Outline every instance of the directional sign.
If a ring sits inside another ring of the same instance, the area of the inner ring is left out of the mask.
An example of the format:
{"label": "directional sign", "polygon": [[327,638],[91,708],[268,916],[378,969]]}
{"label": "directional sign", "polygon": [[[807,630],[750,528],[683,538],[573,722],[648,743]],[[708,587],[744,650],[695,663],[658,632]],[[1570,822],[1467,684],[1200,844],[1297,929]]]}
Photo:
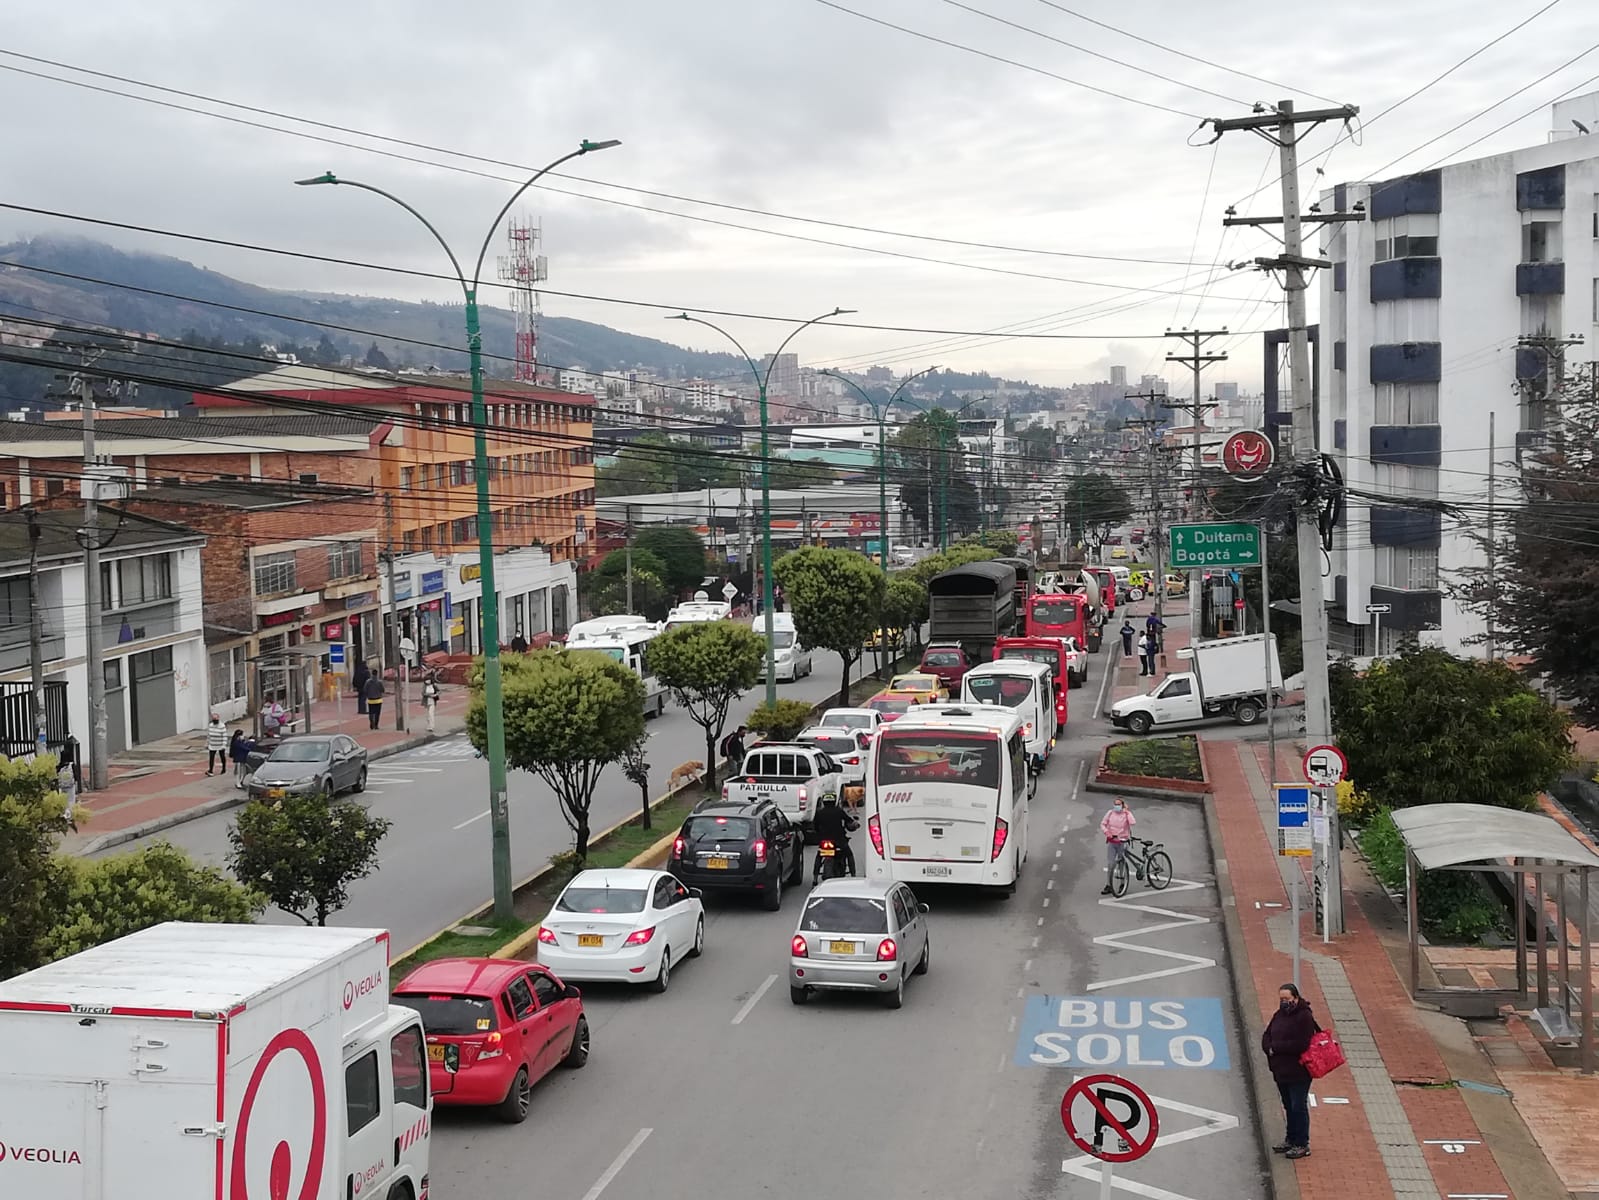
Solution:
{"label": "directional sign", "polygon": [[1148,1095],[1128,1080],[1110,1074],[1098,1074],[1077,1079],[1067,1090],[1061,1102],[1061,1119],[1067,1135],[1080,1150],[1104,1162],[1115,1163],[1136,1161],[1154,1147],[1159,1128],[1158,1114]]}
{"label": "directional sign", "polygon": [[1316,745],[1307,751],[1303,760],[1303,770],[1307,781],[1318,787],[1333,787],[1348,775],[1347,759],[1341,750],[1331,745]]}
{"label": "directional sign", "polygon": [[1276,791],[1278,814],[1278,856],[1303,857],[1312,855],[1313,851],[1310,817],[1310,789],[1305,787],[1278,787]]}
{"label": "directional sign", "polygon": [[1243,430],[1230,435],[1223,444],[1221,458],[1223,467],[1227,474],[1239,478],[1254,478],[1265,474],[1271,466],[1274,458],[1274,445],[1264,433],[1253,430]]}
{"label": "directional sign", "polygon": [[1254,525],[1242,522],[1182,523],[1170,526],[1170,568],[1175,571],[1220,567],[1258,567],[1262,561],[1259,529]]}
{"label": "directional sign", "polygon": [[1392,605],[1388,603],[1374,603],[1365,605],[1365,612],[1370,615],[1385,615],[1391,613],[1392,609]]}

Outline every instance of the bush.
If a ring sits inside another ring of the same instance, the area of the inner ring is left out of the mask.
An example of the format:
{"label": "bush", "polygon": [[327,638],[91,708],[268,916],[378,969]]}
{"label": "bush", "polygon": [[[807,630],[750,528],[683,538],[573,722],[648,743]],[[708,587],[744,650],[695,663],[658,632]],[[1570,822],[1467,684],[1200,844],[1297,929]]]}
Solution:
{"label": "bush", "polygon": [[1106,762],[1110,770],[1124,774],[1193,781],[1203,781],[1203,773],[1197,738],[1191,734],[1173,737],[1116,742],[1108,748]]}
{"label": "bush", "polygon": [[752,712],[746,722],[751,730],[770,740],[789,741],[812,722],[812,704],[795,700],[779,699],[773,706],[763,703]]}
{"label": "bush", "polygon": [[1336,788],[1337,805],[1341,820],[1347,825],[1362,829],[1369,825],[1382,806],[1369,791],[1360,790],[1348,779],[1339,782]]}
{"label": "bush", "polygon": [[[1434,871],[1420,874],[1417,905],[1423,933],[1433,942],[1475,943],[1489,933],[1505,933],[1506,915],[1503,907],[1475,874],[1455,871]],[[1389,809],[1378,808],[1358,841],[1375,877],[1391,892],[1401,892],[1405,886],[1405,848]]]}

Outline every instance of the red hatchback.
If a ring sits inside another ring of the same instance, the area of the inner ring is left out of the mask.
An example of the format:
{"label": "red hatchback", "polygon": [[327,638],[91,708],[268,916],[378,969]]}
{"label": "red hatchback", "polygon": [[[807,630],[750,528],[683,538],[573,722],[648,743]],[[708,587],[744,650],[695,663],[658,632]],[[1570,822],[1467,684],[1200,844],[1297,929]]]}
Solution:
{"label": "red hatchback", "polygon": [[508,959],[450,958],[425,963],[408,974],[393,994],[393,1002],[415,1009],[421,1016],[428,1048],[431,1090],[439,1105],[495,1106],[501,1119],[518,1124],[528,1116],[533,1085],[559,1065],[579,1069],[588,1059],[590,1034],[579,990],[537,964]]}

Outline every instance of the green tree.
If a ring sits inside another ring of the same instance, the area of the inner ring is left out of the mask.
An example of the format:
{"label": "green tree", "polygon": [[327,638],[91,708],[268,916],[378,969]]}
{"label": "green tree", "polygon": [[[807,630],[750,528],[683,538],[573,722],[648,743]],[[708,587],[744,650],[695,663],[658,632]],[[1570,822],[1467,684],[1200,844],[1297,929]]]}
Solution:
{"label": "green tree", "polygon": [[741,464],[664,434],[650,433],[641,436],[618,450],[614,464],[596,470],[596,491],[600,497],[609,497],[664,492],[704,490],[709,487],[737,487]]}
{"label": "green tree", "polygon": [[310,352],[312,361],[317,365],[326,366],[338,366],[342,360],[342,353],[326,332],[320,338],[315,348]]}
{"label": "green tree", "polygon": [[948,527],[952,535],[979,526],[981,515],[976,487],[967,476],[964,453],[958,441],[958,421],[951,412],[937,409],[922,413],[900,427],[891,440],[890,472],[900,488],[900,499],[911,512],[930,522],[930,538],[937,539],[944,524],[943,505],[948,504]]}
{"label": "green tree", "polygon": [[810,647],[832,650],[843,660],[840,704],[848,704],[851,669],[882,619],[886,577],[880,569],[856,552],[809,547],[784,555],[773,567],[774,578],[781,584],[800,641]]}
{"label": "green tree", "polygon": [[[619,615],[627,612],[627,550],[612,550],[597,568],[583,576],[580,583],[586,608],[596,615]],[[664,620],[670,608],[670,598],[665,581],[666,568],[659,556],[652,551],[635,547],[633,553],[633,606],[637,613],[653,621]]]}
{"label": "green tree", "polygon": [[790,741],[811,723],[813,706],[803,701],[780,699],[773,706],[763,703],[753,710],[745,722],[751,730],[772,741]]}
{"label": "green tree", "polygon": [[56,760],[50,755],[32,759],[0,759],[0,980],[32,968],[44,961],[42,946],[59,913],[69,882],[66,865],[54,852],[58,837],[68,831],[65,798],[56,786]]}
{"label": "green tree", "polygon": [[[378,847],[392,824],[351,801],[336,801],[323,795],[300,794],[273,801],[257,800],[247,804],[228,833],[231,849],[227,860],[236,877],[251,889],[264,895],[274,906],[310,925],[325,926],[329,917],[347,905],[350,885],[368,876],[378,865]],[[512,655],[506,664],[521,657]]]}
{"label": "green tree", "polygon": [[707,557],[703,540],[693,530],[679,526],[654,526],[639,533],[634,540],[635,555],[640,550],[650,551],[661,564],[664,580],[673,597],[698,587],[705,577]]}
{"label": "green tree", "polygon": [[374,340],[370,345],[364,359],[365,365],[378,370],[389,371],[393,369],[392,363],[388,357],[378,346]]}
{"label": "green tree", "polygon": [[652,828],[652,817],[649,792],[650,764],[647,757],[648,735],[642,732],[630,743],[622,755],[621,764],[625,776],[640,789],[641,801],[641,827],[647,830]]}
{"label": "green tree", "polygon": [[668,630],[651,641],[649,651],[656,678],[704,731],[706,744],[705,777],[707,790],[716,789],[716,751],[732,702],[752,688],[761,676],[765,650],[764,640],[747,626],[729,621],[696,622]]}
{"label": "green tree", "polygon": [[901,644],[907,649],[919,643],[921,628],[929,617],[929,600],[926,585],[900,571],[889,575],[886,587],[884,601],[885,622],[890,630],[899,630]]}
{"label": "green tree", "polygon": [[1395,657],[1377,661],[1362,677],[1343,659],[1330,670],[1332,713],[1339,744],[1349,759],[1351,780],[1390,808],[1463,801],[1520,809],[1533,809],[1538,792],[1550,786],[1572,760],[1568,716],[1526,685],[1519,675],[1503,663],[1461,659],[1438,649],[1409,648]]}
{"label": "green tree", "polygon": [[1071,531],[1069,542],[1097,552],[1113,529],[1129,519],[1133,512],[1133,502],[1125,488],[1110,476],[1095,471],[1072,477],[1063,491],[1061,502],[1066,522]]}
{"label": "green tree", "polygon": [[266,904],[266,896],[229,878],[219,869],[199,864],[168,842],[158,842],[136,851],[93,861],[60,856],[68,878],[66,897],[59,917],[43,941],[44,958],[54,960],[167,921],[208,922],[240,924],[253,922]]}

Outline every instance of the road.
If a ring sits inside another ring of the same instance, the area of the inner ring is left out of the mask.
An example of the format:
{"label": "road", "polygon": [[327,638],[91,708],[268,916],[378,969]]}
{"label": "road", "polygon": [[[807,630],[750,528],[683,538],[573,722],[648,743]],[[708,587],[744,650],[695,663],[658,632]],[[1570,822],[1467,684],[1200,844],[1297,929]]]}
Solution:
{"label": "road", "polygon": [[911,982],[902,1011],[887,1011],[865,997],[819,997],[798,1009],[786,992],[787,944],[800,910],[795,896],[776,914],[734,900],[709,903],[706,954],[675,972],[667,995],[585,987],[594,1051],[584,1071],[558,1072],[538,1087],[529,1123],[509,1128],[480,1112],[437,1111],[431,1173],[440,1196],[514,1195],[536,1180],[539,1194],[585,1200],[650,1200],[661,1195],[725,1200],[835,1193],[888,1199],[965,1196],[1046,1200],[1097,1195],[1099,1169],[1070,1147],[1059,1124],[1061,1094],[1078,1071],[1125,1072],[1157,1100],[1163,1139],[1146,1159],[1118,1169],[1116,1195],[1161,1200],[1259,1200],[1267,1194],[1241,1067],[1250,1049],[1238,1042],[1236,1004],[1225,968],[1219,906],[1200,810],[1193,802],[1135,801],[1140,831],[1164,840],[1176,864],[1176,881],[1163,893],[1134,886],[1121,902],[1102,898],[1103,845],[1096,826],[1106,798],[1079,791],[1100,723],[1083,720],[1069,728],[1034,802],[1028,863],[1012,900],[921,886],[917,894],[931,906],[932,969]]}
{"label": "road", "polygon": [[[489,901],[492,895],[486,766],[461,735],[372,763],[364,802],[394,824],[383,844],[380,869],[351,888],[351,903],[333,918],[332,924],[389,928],[397,951],[410,948]],[[571,836],[551,791],[528,772],[511,771],[508,786],[514,878],[526,878],[571,844]],[[664,792],[670,772],[682,763],[705,759],[704,732],[682,709],[669,705],[663,716],[647,721],[653,794]],[[105,853],[121,853],[159,839],[168,841],[205,861],[222,865],[228,850],[227,832],[237,813],[223,811]],[[600,830],[639,810],[639,790],[614,766],[603,774],[590,811],[592,828]],[[835,654],[817,651],[812,675],[796,682],[778,684],[780,697],[816,702],[837,691],[842,679],[842,662]],[[297,918],[269,909],[262,919],[274,923],[296,924]],[[765,698],[759,686],[745,698],[745,714]]]}

